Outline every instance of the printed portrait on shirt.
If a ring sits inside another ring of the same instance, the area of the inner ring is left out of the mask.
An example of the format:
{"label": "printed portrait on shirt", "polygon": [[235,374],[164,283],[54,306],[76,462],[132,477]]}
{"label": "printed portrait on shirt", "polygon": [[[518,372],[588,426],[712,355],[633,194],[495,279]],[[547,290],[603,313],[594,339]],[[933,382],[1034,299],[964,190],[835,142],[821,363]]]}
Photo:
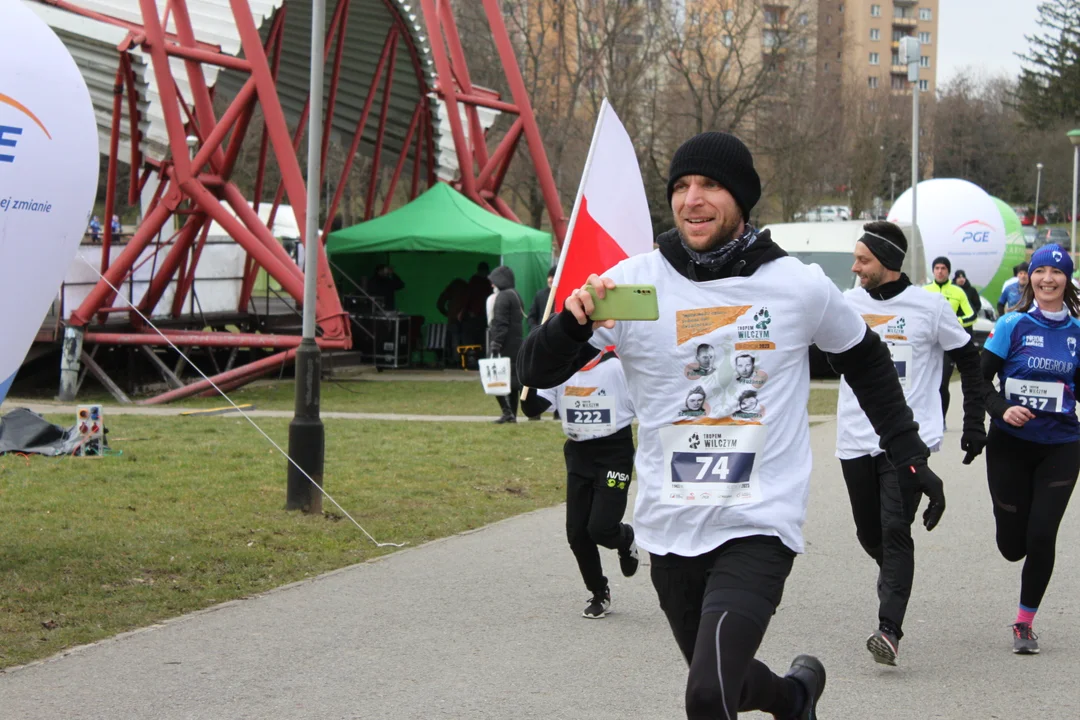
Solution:
{"label": "printed portrait on shirt", "polygon": [[712,344],[703,343],[696,345],[695,356],[695,360],[685,367],[685,376],[689,379],[698,379],[712,375],[717,370],[717,355],[716,350]]}
{"label": "printed portrait on shirt", "polygon": [[706,413],[699,413],[686,401],[676,410],[679,421],[732,418],[757,420],[764,410],[757,395],[768,381],[767,361],[775,345],[770,337],[772,317],[765,307],[745,305],[686,309],[676,314],[676,347],[673,357],[683,376],[693,383],[687,387],[700,388],[707,396]]}
{"label": "printed portrait on shirt", "polygon": [[749,385],[756,389],[760,389],[762,385],[766,382],[768,375],[757,366],[757,358],[751,354],[746,352],[742,352],[735,355],[734,361],[736,382],[742,385]]}
{"label": "printed portrait on shirt", "polygon": [[703,387],[699,385],[692,388],[686,397],[684,407],[679,413],[679,417],[701,417],[706,416],[709,412],[709,407],[707,403],[707,394]]}
{"label": "printed portrait on shirt", "polygon": [[756,390],[745,390],[738,396],[737,403],[737,409],[732,415],[732,417],[745,420],[755,420],[759,419],[764,415],[765,409],[760,403],[758,398],[758,394]]}

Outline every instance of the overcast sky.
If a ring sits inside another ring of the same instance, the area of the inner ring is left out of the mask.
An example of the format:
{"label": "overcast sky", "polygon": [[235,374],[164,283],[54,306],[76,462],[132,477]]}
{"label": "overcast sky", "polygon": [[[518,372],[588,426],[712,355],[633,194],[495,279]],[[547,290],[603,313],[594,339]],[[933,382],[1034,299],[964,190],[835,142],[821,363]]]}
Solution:
{"label": "overcast sky", "polygon": [[946,83],[961,70],[969,66],[982,69],[990,75],[1007,74],[1015,77],[1020,72],[1021,62],[1013,53],[1025,53],[1028,48],[1024,35],[1037,34],[1040,29],[1036,22],[1038,0],[940,0],[938,27],[938,70],[937,77],[939,85]]}

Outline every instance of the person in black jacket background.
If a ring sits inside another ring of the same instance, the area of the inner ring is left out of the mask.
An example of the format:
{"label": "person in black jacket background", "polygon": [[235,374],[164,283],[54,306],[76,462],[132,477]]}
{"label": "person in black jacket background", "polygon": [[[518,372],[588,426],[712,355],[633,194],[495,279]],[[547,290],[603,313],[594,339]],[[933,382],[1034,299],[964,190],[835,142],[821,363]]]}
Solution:
{"label": "person in black jacket background", "polygon": [[[537,291],[527,317],[528,326],[530,332],[540,325],[543,321],[544,317],[544,313],[548,303],[555,274],[556,268],[553,267],[549,269],[547,276],[547,286]],[[559,308],[553,308],[552,313],[558,312]]]}
{"label": "person in black jacket background", "polygon": [[511,359],[511,393],[506,396],[496,396],[503,414],[494,422],[501,424],[516,422],[517,409],[522,386],[516,368],[517,356],[522,344],[523,336],[522,323],[525,315],[521,298],[515,288],[515,278],[511,267],[499,266],[490,273],[489,279],[498,292],[495,299],[491,322],[489,340],[489,357],[505,356]]}
{"label": "person in black jacket background", "polygon": [[964,270],[959,269],[954,272],[953,283],[962,289],[965,293],[974,312],[977,313],[981,310],[981,299],[978,291],[971,283]]}
{"label": "person in black jacket background", "polygon": [[396,292],[403,289],[405,284],[390,265],[384,264],[378,264],[373,275],[369,282],[369,292],[380,304],[384,310],[391,311],[396,310]]}

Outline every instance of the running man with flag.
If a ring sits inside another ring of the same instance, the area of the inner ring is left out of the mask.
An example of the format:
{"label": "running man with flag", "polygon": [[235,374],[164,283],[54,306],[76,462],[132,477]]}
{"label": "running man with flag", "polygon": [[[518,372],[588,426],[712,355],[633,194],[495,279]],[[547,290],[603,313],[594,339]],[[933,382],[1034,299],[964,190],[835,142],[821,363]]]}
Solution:
{"label": "running man with flag", "polygon": [[[518,360],[522,381],[544,389],[563,383],[607,346],[617,347],[639,424],[639,447],[634,461],[639,483],[634,515],[636,543],[651,554],[651,579],[676,641],[690,666],[684,703],[687,719],[734,719],[739,712],[762,710],[782,720],[813,720],[827,677],[819,659],[799,654],[782,677],[754,658],[779,603],[796,554],[802,552],[810,473],[808,347],[816,342],[846,378],[900,476],[899,482],[928,494],[927,527],[934,528],[945,508],[941,482],[925,463],[929,454],[907,405],[887,348],[819,268],[792,258],[748,222],[762,189],[749,149],[733,135],[709,131],[689,139],[673,154],[668,179],[668,195],[676,230],[661,237],[657,250],[629,257],[601,275],[593,274],[568,296],[560,311],[527,338]],[[659,322],[591,322],[595,306],[587,285],[600,297],[619,284],[654,284],[659,305]],[[714,348],[707,377],[687,376],[702,344]],[[622,238],[610,216],[596,212],[597,198],[589,195],[588,213],[611,238]],[[594,188],[614,199],[626,195],[621,178],[611,174]],[[694,406],[704,412],[685,413],[694,392]]]}

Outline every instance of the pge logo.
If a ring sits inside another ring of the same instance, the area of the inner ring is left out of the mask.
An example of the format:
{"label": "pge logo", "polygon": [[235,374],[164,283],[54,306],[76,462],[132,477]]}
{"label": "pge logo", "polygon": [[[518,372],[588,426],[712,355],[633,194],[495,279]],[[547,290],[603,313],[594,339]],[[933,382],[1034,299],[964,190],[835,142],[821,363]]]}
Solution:
{"label": "pge logo", "polygon": [[[16,157],[13,149],[17,147],[19,138],[23,135],[25,128],[18,125],[0,123],[0,163],[13,163]],[[25,106],[7,95],[0,93],[0,105],[8,105],[24,115],[41,129],[45,136],[51,140],[51,135],[37,116]],[[10,147],[13,150],[5,150]]]}
{"label": "pge logo", "polygon": [[972,242],[977,243],[985,243],[989,242],[991,233],[994,229],[990,224],[980,220],[972,220],[961,225],[953,231],[953,236],[962,231],[963,233],[961,240],[962,243]]}

